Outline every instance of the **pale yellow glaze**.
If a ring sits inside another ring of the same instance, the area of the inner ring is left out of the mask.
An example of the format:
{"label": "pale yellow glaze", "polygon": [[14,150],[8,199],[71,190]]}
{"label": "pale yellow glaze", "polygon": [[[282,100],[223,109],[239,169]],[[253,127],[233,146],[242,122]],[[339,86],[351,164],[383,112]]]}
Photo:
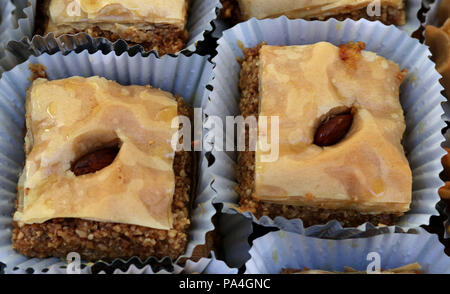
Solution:
{"label": "pale yellow glaze", "polygon": [[[399,101],[399,89],[403,76],[399,68],[395,63],[378,56],[371,52],[363,51],[358,59],[346,63],[339,57],[339,48],[329,43],[322,42],[313,45],[297,46],[263,46],[260,52],[260,116],[278,116],[280,121],[279,132],[279,158],[274,162],[263,162],[262,158],[270,153],[257,148],[256,155],[255,186],[255,197],[264,201],[296,205],[302,205],[335,209],[355,209],[364,213],[374,213],[387,212],[397,213],[409,210],[412,190],[412,174],[401,143],[402,137],[406,127],[402,108]],[[333,111],[352,108],[356,111],[352,127],[346,137],[336,145],[323,148],[313,144],[315,131],[326,115]],[[258,135],[258,147],[264,141],[269,142],[273,131],[269,129],[267,135]]]}
{"label": "pale yellow glaze", "polygon": [[[178,130],[171,128],[172,119],[177,119],[177,102],[171,94],[148,86],[122,86],[112,81],[97,77],[84,78],[74,77],[66,79],[50,81],[43,79],[36,80],[28,92],[26,103],[26,122],[28,131],[26,137],[26,163],[18,185],[19,207],[13,218],[21,224],[41,223],[54,218],[79,218],[99,221],[132,224],[166,230],[172,227],[171,206],[175,182],[173,168],[174,151],[171,146],[171,138]],[[118,142],[122,147],[112,164],[97,172],[76,177],[71,170],[71,163],[87,153]]]}
{"label": "pale yellow glaze", "polygon": [[[347,13],[367,6],[373,2],[373,0],[238,0],[241,12],[245,20],[254,17],[259,19],[275,17],[282,15],[285,15],[291,18],[301,18],[324,17],[332,15]],[[402,0],[380,0],[381,5],[391,6],[398,9],[402,9],[404,5]]]}

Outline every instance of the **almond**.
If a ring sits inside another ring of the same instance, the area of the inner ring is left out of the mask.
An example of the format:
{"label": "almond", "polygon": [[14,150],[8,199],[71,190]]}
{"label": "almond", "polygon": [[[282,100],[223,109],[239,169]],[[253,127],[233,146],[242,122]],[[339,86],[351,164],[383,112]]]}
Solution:
{"label": "almond", "polygon": [[349,113],[337,115],[327,120],[320,125],[316,132],[314,140],[314,144],[322,147],[335,145],[341,141],[345,137],[349,130],[351,126],[353,121],[353,116]]}
{"label": "almond", "polygon": [[71,169],[73,173],[77,176],[85,175],[86,174],[93,173],[102,169],[106,167],[112,163],[119,152],[119,148],[115,147],[111,147],[109,148],[104,148],[90,153],[83,156],[73,163]]}

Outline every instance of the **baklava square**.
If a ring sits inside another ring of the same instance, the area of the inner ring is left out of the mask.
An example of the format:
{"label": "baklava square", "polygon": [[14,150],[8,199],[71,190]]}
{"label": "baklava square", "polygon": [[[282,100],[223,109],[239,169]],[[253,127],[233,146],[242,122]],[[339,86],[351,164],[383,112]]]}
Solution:
{"label": "baklava square", "polygon": [[130,45],[141,44],[146,51],[155,50],[161,55],[178,52],[183,48],[188,38],[186,27],[189,1],[185,0],[172,0],[168,1],[158,0],[100,0],[96,1],[86,0],[45,0],[40,3],[41,27],[41,34],[54,33],[56,37],[65,34],[87,33],[93,37],[103,37],[113,42],[120,39],[124,40]]}
{"label": "baklava square", "polygon": [[27,256],[43,258],[52,256],[64,258],[71,252],[77,252],[86,260],[112,260],[116,258],[126,259],[137,256],[143,260],[153,256],[159,258],[168,256],[175,259],[185,251],[190,223],[189,211],[193,184],[194,160],[190,151],[174,151],[171,140],[178,130],[172,127],[173,122],[179,122],[179,114],[191,118],[191,110],[181,99],[167,92],[147,86],[126,86],[98,77],[73,77],[59,80],[36,79],[28,90],[25,105],[26,110],[25,165],[18,184],[17,207],[14,217],[12,241],[14,249]]}
{"label": "baklava square", "polygon": [[[254,116],[258,118],[258,131],[256,152],[249,148],[249,132],[246,132],[246,151],[238,153],[237,177],[238,183],[237,191],[240,196],[240,210],[253,212],[258,218],[265,215],[272,217],[301,218],[305,225],[320,224],[336,219],[346,226],[356,226],[368,221],[376,224],[393,224],[398,216],[409,210],[412,194],[412,174],[401,143],[406,127],[403,111],[399,98],[400,85],[407,74],[395,63],[364,49],[364,43],[351,43],[337,47],[329,43],[321,42],[313,45],[291,46],[271,46],[263,44],[246,50],[242,65],[240,81],[241,96],[240,109],[244,117]],[[276,135],[278,139],[268,152],[259,147]],[[275,116],[279,121],[278,129],[262,123],[262,116],[268,121]],[[279,150],[274,160],[266,160],[275,147]]]}

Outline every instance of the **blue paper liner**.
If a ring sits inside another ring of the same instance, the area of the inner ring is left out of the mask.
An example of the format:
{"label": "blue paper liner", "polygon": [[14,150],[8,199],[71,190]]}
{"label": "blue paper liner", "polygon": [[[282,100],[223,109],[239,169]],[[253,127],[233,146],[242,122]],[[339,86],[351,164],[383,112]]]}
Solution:
{"label": "blue paper liner", "polygon": [[[0,29],[0,74],[4,71],[11,69],[14,66],[19,63],[20,60],[14,55],[10,51],[6,50],[7,46],[10,41],[17,41],[27,36],[29,31],[28,31],[26,26],[21,26],[21,23],[18,19],[18,14],[15,6],[11,0],[4,0],[0,2],[0,12],[1,16]],[[21,0],[17,1],[20,2]]]}
{"label": "blue paper liner", "polygon": [[276,274],[287,268],[302,270],[306,268],[314,270],[319,270],[343,272],[347,266],[365,273],[373,260],[373,256],[378,254],[381,270],[388,270],[419,262],[423,274],[450,274],[450,258],[444,254],[444,246],[440,244],[436,235],[431,235],[422,229],[418,229],[412,234],[384,234],[368,238],[343,240],[325,240],[282,231],[270,233],[254,241],[253,246],[250,251],[251,258],[246,264],[246,274]]}

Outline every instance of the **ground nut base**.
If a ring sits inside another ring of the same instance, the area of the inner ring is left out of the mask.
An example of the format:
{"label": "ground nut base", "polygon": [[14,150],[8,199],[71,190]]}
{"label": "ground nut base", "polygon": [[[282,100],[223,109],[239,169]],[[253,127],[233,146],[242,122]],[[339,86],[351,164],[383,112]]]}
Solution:
{"label": "ground nut base", "polygon": [[[380,224],[391,225],[395,224],[398,215],[385,214],[373,215],[362,214],[355,210],[334,210],[311,207],[305,207],[267,203],[257,200],[252,197],[254,190],[255,156],[255,152],[247,151],[243,152],[238,152],[238,162],[236,172],[237,182],[238,180],[237,192],[240,196],[240,211],[249,211],[259,218],[263,216],[267,216],[274,218],[277,216],[282,216],[289,219],[301,218],[305,227],[318,224],[323,224],[333,220],[337,220],[344,226],[357,226],[366,222],[370,222],[376,225]],[[254,48],[246,49],[241,71],[240,82],[241,98],[239,107],[242,115],[246,117],[250,115],[258,115],[259,92],[258,83],[259,51],[261,45]],[[246,133],[247,139],[246,147],[248,150],[248,130]]]}
{"label": "ground nut base", "polygon": [[[146,31],[131,31],[120,35],[114,32],[102,30],[97,27],[83,31],[93,37],[103,37],[113,42],[122,39],[126,41],[131,46],[138,45],[142,45],[146,51],[156,50],[160,56],[167,54],[174,54],[182,50],[188,38],[188,31],[168,26],[163,28],[156,27],[152,30]],[[74,34],[79,33],[78,31],[73,31],[68,34]]]}
{"label": "ground nut base", "polygon": [[[71,252],[78,252],[83,259],[94,261],[101,260],[109,261],[118,258],[126,259],[136,256],[143,260],[153,256],[159,258],[168,256],[174,259],[184,253],[188,240],[188,230],[190,226],[189,211],[191,193],[193,189],[193,165],[195,164],[192,153],[182,151],[175,154],[173,166],[176,178],[172,207],[173,219],[173,229],[169,231],[155,229],[133,225],[100,222],[78,219],[54,219],[41,224],[24,225],[20,227],[14,222],[12,236],[13,248],[26,256],[42,258],[54,256],[64,258]],[[190,116],[190,109],[184,105],[183,99],[178,99],[178,111],[180,115]]]}

